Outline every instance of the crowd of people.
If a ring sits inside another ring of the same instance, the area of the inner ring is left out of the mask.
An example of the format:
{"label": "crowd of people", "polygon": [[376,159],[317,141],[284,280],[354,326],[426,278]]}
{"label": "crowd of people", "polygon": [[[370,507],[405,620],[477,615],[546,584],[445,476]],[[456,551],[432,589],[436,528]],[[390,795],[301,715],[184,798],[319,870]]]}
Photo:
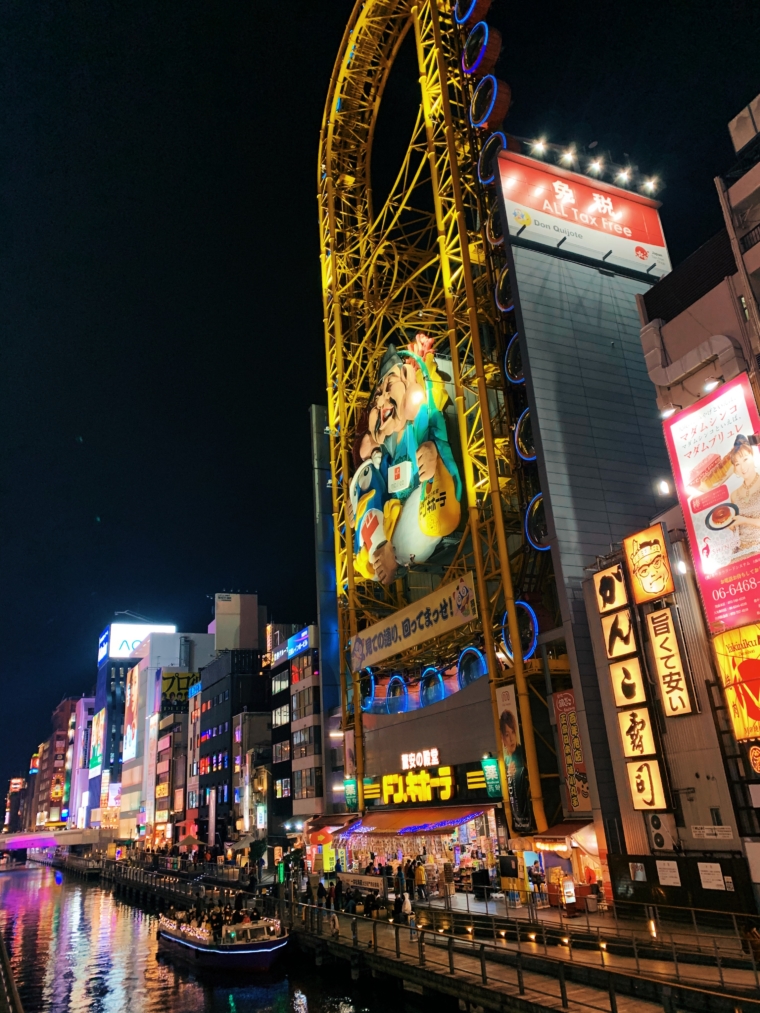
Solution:
{"label": "crowd of people", "polygon": [[243,892],[238,892],[235,898],[234,906],[228,904],[223,907],[218,904],[207,905],[203,898],[199,897],[194,906],[188,909],[175,909],[174,904],[169,907],[167,914],[169,919],[208,931],[216,942],[221,940],[225,926],[246,925],[256,922],[260,919],[259,911],[255,906],[249,910],[245,905],[245,898]]}

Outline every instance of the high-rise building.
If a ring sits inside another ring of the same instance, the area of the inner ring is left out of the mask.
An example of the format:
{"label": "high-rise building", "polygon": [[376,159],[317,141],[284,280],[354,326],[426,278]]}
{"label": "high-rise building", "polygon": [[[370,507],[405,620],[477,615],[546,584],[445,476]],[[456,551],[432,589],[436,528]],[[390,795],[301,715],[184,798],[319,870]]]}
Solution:
{"label": "high-rise building", "polygon": [[64,828],[68,821],[72,770],[77,698],[66,698],[58,705],[52,715],[53,733],[39,749],[40,764],[36,788],[36,825],[54,828]]}
{"label": "high-rise building", "polygon": [[82,697],[77,702],[75,712],[75,726],[71,773],[71,788],[69,804],[68,827],[84,828],[87,824],[87,813],[89,806],[89,768],[90,744],[95,701],[93,697]]}
{"label": "high-rise building", "polygon": [[5,802],[5,810],[4,823],[2,833],[12,833],[20,831],[24,828],[24,805],[27,795],[27,780],[22,777],[17,777],[10,780]]}

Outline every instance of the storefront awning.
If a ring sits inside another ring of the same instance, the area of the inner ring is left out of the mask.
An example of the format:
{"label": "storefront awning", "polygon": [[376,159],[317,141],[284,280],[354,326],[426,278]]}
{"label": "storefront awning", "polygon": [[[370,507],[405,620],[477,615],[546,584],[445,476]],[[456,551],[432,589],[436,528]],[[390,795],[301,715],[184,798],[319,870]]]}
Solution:
{"label": "storefront awning", "polygon": [[565,821],[549,828],[543,832],[534,834],[529,837],[510,839],[508,843],[510,850],[517,851],[556,850],[563,847],[568,838],[591,854],[598,854],[598,848],[595,830],[593,822]]}
{"label": "storefront awning", "polygon": [[454,807],[440,807],[425,809],[414,809],[365,813],[365,818],[344,830],[342,835],[367,834],[423,834],[448,833],[455,827],[465,823],[491,810],[494,806],[481,806],[476,808]]}

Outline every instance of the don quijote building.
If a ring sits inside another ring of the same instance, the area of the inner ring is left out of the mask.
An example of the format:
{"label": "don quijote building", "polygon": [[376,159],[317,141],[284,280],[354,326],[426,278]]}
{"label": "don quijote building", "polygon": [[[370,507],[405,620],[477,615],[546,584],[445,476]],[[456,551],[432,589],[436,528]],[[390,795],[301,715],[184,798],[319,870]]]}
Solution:
{"label": "don quijote building", "polygon": [[646,368],[670,455],[671,474],[662,484],[672,486],[680,501],[601,555],[583,585],[621,815],[618,854],[609,860],[616,898],[753,912],[760,899],[760,502],[758,383],[760,348],[760,96],[728,124],[738,160],[715,182],[725,227],[673,271],[637,298]]}

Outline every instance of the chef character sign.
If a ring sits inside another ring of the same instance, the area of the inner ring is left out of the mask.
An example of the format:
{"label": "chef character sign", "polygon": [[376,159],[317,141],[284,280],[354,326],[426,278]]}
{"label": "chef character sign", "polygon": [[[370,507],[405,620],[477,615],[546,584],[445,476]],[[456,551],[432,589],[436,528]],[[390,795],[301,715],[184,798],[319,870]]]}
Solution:
{"label": "chef character sign", "polygon": [[657,524],[624,540],[624,549],[636,604],[641,604],[661,598],[674,592],[674,584],[668,556],[666,538],[662,524]]}
{"label": "chef character sign", "polygon": [[413,345],[401,350],[390,344],[383,357],[368,410],[360,419],[353,447],[355,470],[349,489],[354,536],[354,568],[361,576],[388,585],[396,578],[399,567],[427,562],[444,536],[452,533],[460,522],[461,481],[448,439],[443,412],[448,398],[432,352],[433,340],[419,333]]}

